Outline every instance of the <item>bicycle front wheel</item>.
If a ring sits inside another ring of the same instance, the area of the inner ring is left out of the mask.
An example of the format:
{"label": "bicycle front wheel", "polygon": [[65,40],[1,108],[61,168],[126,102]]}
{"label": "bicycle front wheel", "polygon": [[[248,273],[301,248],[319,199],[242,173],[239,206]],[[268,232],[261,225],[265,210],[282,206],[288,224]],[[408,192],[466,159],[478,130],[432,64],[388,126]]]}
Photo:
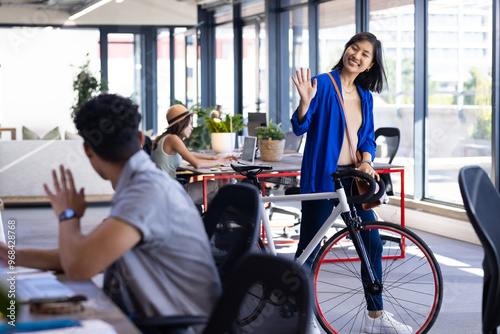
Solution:
{"label": "bicycle front wheel", "polygon": [[[393,314],[394,319],[412,327],[414,333],[426,333],[432,326],[440,310],[443,286],[440,268],[431,251],[422,239],[409,230],[398,225],[384,222],[367,222],[361,224],[361,228],[370,230],[378,229],[383,246],[382,255],[382,280],[383,288],[382,297],[384,310]],[[361,279],[361,263],[347,230],[343,229],[330,238],[317,255],[312,268],[316,301],[316,315],[322,327],[329,333],[362,333],[366,330],[365,323],[367,309],[365,294]],[[369,249],[369,245],[364,246]]]}

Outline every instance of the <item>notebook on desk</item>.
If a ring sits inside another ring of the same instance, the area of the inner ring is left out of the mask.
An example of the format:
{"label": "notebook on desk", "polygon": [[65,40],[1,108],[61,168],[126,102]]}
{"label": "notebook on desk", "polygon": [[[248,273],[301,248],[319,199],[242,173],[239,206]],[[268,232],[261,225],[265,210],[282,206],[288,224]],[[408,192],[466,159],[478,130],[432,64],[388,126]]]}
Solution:
{"label": "notebook on desk", "polygon": [[38,274],[34,274],[18,275],[16,283],[17,297],[20,302],[25,303],[31,301],[35,301],[42,302],[71,300],[71,298],[78,297],[76,293],[57,279],[55,275],[48,273],[48,275]]}

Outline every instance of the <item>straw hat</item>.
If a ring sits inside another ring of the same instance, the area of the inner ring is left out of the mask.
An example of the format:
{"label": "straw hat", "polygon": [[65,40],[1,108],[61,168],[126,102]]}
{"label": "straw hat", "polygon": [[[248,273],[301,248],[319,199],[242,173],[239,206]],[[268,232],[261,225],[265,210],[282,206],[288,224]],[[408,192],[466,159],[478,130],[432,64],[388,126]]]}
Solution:
{"label": "straw hat", "polygon": [[196,113],[196,111],[194,111],[190,112],[186,107],[180,104],[178,104],[170,107],[167,112],[166,117],[167,120],[169,124],[169,127],[175,124],[184,119],[184,118]]}

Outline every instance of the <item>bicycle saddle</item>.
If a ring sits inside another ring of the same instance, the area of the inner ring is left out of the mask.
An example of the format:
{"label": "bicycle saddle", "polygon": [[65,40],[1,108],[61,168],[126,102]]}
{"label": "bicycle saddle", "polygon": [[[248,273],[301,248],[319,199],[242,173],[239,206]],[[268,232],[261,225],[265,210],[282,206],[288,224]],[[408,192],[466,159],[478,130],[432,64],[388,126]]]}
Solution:
{"label": "bicycle saddle", "polygon": [[255,171],[257,175],[258,174],[264,170],[272,170],[273,168],[272,166],[266,165],[255,165],[235,164],[231,164],[231,167],[237,172],[241,174]]}

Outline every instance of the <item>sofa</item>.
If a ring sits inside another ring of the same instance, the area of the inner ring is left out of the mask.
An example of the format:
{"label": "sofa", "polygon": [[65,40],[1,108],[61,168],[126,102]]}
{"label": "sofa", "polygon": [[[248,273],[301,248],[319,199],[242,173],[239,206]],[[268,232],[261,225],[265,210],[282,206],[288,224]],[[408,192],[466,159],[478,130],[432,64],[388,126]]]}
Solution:
{"label": "sofa", "polygon": [[84,187],[87,200],[91,202],[109,201],[114,192],[109,181],[102,179],[94,170],[84,152],[82,139],[74,140],[24,140],[0,141],[0,197],[6,204],[29,203],[48,203],[48,199],[43,188],[45,182],[53,189],[51,170],[58,169],[61,164],[72,170],[77,189]]}

